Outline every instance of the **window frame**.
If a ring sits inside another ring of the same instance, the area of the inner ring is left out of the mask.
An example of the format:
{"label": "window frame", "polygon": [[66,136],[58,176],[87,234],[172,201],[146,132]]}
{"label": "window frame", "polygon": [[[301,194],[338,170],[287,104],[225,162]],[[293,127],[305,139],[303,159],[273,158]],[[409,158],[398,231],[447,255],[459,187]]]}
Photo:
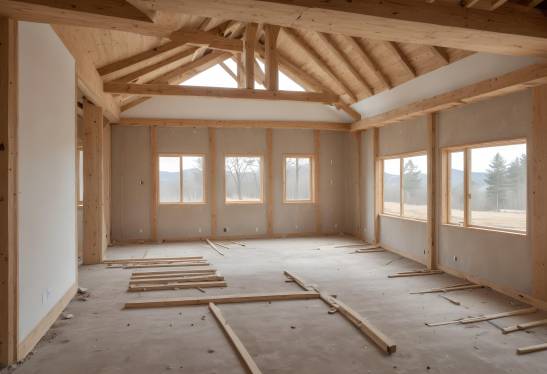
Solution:
{"label": "window frame", "polygon": [[[225,205],[260,205],[264,204],[264,155],[259,153],[225,153],[223,159],[223,176],[224,182],[223,184],[224,202]],[[227,199],[227,189],[226,166],[226,157],[235,157],[260,158],[260,170],[260,183],[259,200],[235,200],[237,201]]]}
{"label": "window frame", "polygon": [[[424,156],[429,157],[427,150],[403,153],[379,156],[377,159],[380,179],[380,201],[381,205],[380,210],[380,215],[402,219],[423,222],[427,222],[427,216],[424,218],[409,217],[404,215],[403,173],[404,169],[404,159],[409,157]],[[384,210],[384,160],[393,160],[395,159],[399,159],[399,188],[400,210],[399,215],[391,213],[386,213]],[[426,196],[430,192],[426,190]],[[431,171],[427,170],[428,174]],[[426,208],[428,203],[426,202]]]}
{"label": "window frame", "polygon": [[[472,214],[471,207],[470,184],[471,180],[472,166],[471,149],[523,144],[526,146],[526,153],[528,156],[528,145],[527,138],[513,138],[499,140],[464,144],[460,145],[444,147],[441,148],[441,153],[442,171],[441,175],[442,199],[442,217],[441,225],[466,229],[470,229],[497,232],[525,236],[527,236],[529,228],[528,215],[529,208],[527,200],[526,213],[526,230],[515,230],[493,226],[475,225],[471,223]],[[450,222],[451,201],[450,180],[451,182],[450,174],[451,166],[449,154],[456,152],[463,152],[464,164],[464,194],[463,224]],[[527,177],[526,186],[528,191],[529,180]],[[529,168],[527,160],[526,168]]]}
{"label": "window frame", "polygon": [[[207,181],[207,155],[204,153],[157,153],[157,165],[158,171],[156,176],[157,180],[157,200],[159,205],[203,205],[208,203],[207,196],[208,198]],[[160,157],[179,157],[180,159],[179,171],[180,179],[180,201],[176,202],[162,202],[160,194]],[[202,185],[203,189],[203,201],[195,202],[186,202],[183,200],[184,196],[184,192],[183,188],[184,184],[183,169],[183,157],[203,157],[203,181]]]}
{"label": "window frame", "polygon": [[[282,181],[283,185],[283,204],[316,204],[316,187],[315,158],[315,154],[305,153],[284,153],[282,159],[282,169],[283,177]],[[286,166],[286,160],[289,158],[309,158],[311,167],[310,174],[310,199],[300,200],[291,200],[287,199]]]}

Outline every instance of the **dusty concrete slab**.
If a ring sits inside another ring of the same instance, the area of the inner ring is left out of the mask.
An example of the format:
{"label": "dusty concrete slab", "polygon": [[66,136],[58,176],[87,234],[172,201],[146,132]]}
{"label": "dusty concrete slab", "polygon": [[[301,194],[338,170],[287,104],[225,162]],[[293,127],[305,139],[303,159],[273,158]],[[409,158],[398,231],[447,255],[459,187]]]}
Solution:
{"label": "dusty concrete slab", "polygon": [[[461,302],[459,307],[435,294],[408,295],[412,291],[463,283],[447,274],[420,277],[388,279],[387,274],[421,268],[419,264],[389,252],[353,254],[354,248],[332,248],[327,246],[352,242],[349,237],[329,237],[246,241],[246,247],[230,244],[225,256],[220,256],[203,243],[122,246],[108,249],[108,258],[133,258],[202,255],[225,276],[229,288],[205,290],[207,294],[295,291],[300,290],[296,284],[284,282],[283,270],[291,271],[341,299],[363,315],[395,341],[398,351],[391,356],[385,355],[339,314],[327,314],[328,308],[319,300],[221,305],[221,310],[264,373],[547,373],[547,351],[519,357],[514,353],[517,347],[547,342],[547,327],[505,335],[497,328],[546,317],[541,313],[469,325],[452,325],[433,328],[423,325],[427,321],[440,321],[516,309],[523,304],[487,289],[450,292],[450,297]],[[110,269],[100,265],[80,267],[80,285],[89,289],[91,296],[85,301],[73,300],[65,311],[75,316],[69,320],[58,320],[30,358],[14,372],[18,373],[53,373],[241,373],[245,372],[224,335],[206,306],[122,311],[124,301],[176,296],[204,296],[200,291],[190,290],[126,293],[131,270]]]}

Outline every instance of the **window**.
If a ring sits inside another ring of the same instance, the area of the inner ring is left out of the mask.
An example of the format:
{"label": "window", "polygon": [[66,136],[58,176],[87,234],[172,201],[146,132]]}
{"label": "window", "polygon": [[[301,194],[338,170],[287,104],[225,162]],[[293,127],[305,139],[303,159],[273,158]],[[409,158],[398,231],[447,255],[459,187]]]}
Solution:
{"label": "window", "polygon": [[412,156],[383,159],[383,213],[386,214],[418,219],[427,219],[427,155],[414,155]]}
{"label": "window", "polygon": [[314,185],[313,180],[313,156],[292,156],[285,156],[284,163],[284,201],[289,203],[296,202],[314,202],[314,193],[313,189]]}
{"label": "window", "polygon": [[167,155],[159,157],[159,197],[160,203],[205,203],[204,173],[205,157],[201,155]]}
{"label": "window", "polygon": [[228,203],[253,203],[262,202],[262,157],[258,156],[225,156],[225,201]]}
{"label": "window", "polygon": [[462,226],[491,228],[504,230],[525,232],[527,224],[526,219],[527,190],[526,181],[527,158],[526,144],[524,139],[510,142],[484,144],[447,150],[444,155],[450,171],[444,178],[448,178],[445,222]]}

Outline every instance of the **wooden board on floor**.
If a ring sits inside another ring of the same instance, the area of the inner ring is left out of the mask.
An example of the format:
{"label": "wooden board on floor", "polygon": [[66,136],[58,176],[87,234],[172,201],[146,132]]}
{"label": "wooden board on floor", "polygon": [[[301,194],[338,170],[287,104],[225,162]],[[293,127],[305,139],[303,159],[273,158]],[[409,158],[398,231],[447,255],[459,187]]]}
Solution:
{"label": "wooden board on floor", "polygon": [[428,271],[424,271],[406,272],[397,273],[389,275],[388,274],[388,278],[410,277],[417,276],[423,276],[432,275],[443,274],[444,272],[440,270],[432,270]]}
{"label": "wooden board on floor", "polygon": [[169,270],[163,271],[146,271],[132,272],[132,278],[141,277],[157,276],[155,275],[162,276],[162,277],[168,275],[197,273],[200,274],[214,274],[217,270],[213,268],[207,268],[199,269],[194,268],[190,269]]}
{"label": "wooden board on floor", "polygon": [[482,316],[474,317],[463,318],[455,320],[449,321],[430,323],[424,323],[428,326],[432,327],[437,326],[441,326],[453,324],[467,324],[474,323],[502,318],[519,315],[529,314],[537,312],[537,308],[533,307],[524,308],[511,311],[492,314]]}
{"label": "wooden board on floor", "polygon": [[206,239],[206,241],[213,250],[214,250],[221,255],[224,256],[224,253],[218,249],[214,243],[213,243],[208,239]]}
{"label": "wooden board on floor", "polygon": [[207,305],[211,302],[218,304],[234,303],[257,302],[300,300],[316,299],[320,298],[319,293],[312,291],[300,291],[302,292],[282,293],[248,294],[219,295],[215,296],[207,296],[195,298],[177,298],[150,300],[127,302],[123,308],[128,309],[155,308],[162,307],[169,307],[195,305]]}
{"label": "wooden board on floor", "polygon": [[217,275],[199,275],[197,276],[183,276],[163,278],[157,278],[131,279],[129,282],[130,285],[153,284],[167,284],[172,283],[193,282],[216,281],[224,281],[224,277]]}
{"label": "wooden board on floor", "polygon": [[426,290],[411,292],[408,294],[417,294],[438,293],[443,293],[461,290],[474,289],[483,288],[485,287],[481,285],[466,283],[468,284],[463,284],[438,288],[434,288]]}
{"label": "wooden board on floor", "polygon": [[519,348],[517,350],[517,354],[521,355],[524,354],[532,353],[542,351],[547,350],[547,343],[542,343],[544,344],[541,344],[530,346]]}
{"label": "wooden board on floor", "polygon": [[155,284],[140,286],[128,286],[128,292],[142,292],[164,290],[176,290],[181,289],[204,288],[227,287],[227,283],[224,281],[207,281],[203,282],[185,282],[179,283],[159,284]]}
{"label": "wooden board on floor", "polygon": [[370,339],[380,348],[385,352],[389,354],[396,352],[396,345],[383,333],[357,312],[339,300],[319,291],[316,286],[309,284],[301,278],[285,270],[284,273],[288,278],[292,280],[305,290],[314,290],[319,293],[321,300],[339,312],[349,321],[354,325],[366,336]]}
{"label": "wooden board on floor", "polygon": [[228,338],[241,359],[245,365],[246,369],[252,374],[261,374],[260,370],[243,344],[237,335],[225,319],[222,314],[219,308],[213,303],[209,303],[209,308],[212,313],[222,328],[224,332]]}
{"label": "wooden board on floor", "polygon": [[[124,265],[123,268],[126,269],[151,268],[168,267],[176,267],[197,266],[206,266],[210,264],[207,262],[186,262],[184,263],[179,263],[157,264],[136,264]],[[111,267],[114,268],[116,267]]]}
{"label": "wooden board on floor", "polygon": [[191,257],[170,257],[148,258],[132,258],[118,259],[106,260],[102,262],[105,264],[110,264],[129,263],[144,262],[167,261],[180,261],[197,260],[201,260],[204,258],[201,256],[193,256]]}
{"label": "wooden board on floor", "polygon": [[531,328],[536,327],[547,325],[547,319],[546,319],[535,321],[523,323],[512,326],[510,326],[503,328],[502,329],[503,334],[506,334],[517,331],[523,331]]}

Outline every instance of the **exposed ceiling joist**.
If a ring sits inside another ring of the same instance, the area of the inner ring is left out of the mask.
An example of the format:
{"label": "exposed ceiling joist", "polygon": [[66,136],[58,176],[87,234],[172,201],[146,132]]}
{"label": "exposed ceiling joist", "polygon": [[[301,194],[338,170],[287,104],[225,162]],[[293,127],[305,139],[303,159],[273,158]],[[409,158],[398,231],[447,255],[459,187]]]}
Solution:
{"label": "exposed ceiling joist", "polygon": [[408,73],[411,77],[411,79],[417,77],[417,73],[416,71],[404,54],[400,49],[397,44],[393,42],[388,41],[384,43],[384,44],[398,60],[401,65]]}
{"label": "exposed ceiling joist", "polygon": [[526,89],[530,87],[547,84],[547,64],[539,64],[526,67],[500,76],[463,87],[447,93],[424,99],[378,115],[355,122],[352,126],[352,131],[364,130],[373,127],[379,127],[425,114],[442,110],[478,101],[488,98],[502,95]]}
{"label": "exposed ceiling joist", "polygon": [[344,37],[344,39],[360,57],[362,61],[369,70],[375,75],[377,79],[381,82],[385,89],[389,89],[393,86],[391,84],[385,75],[381,70],[378,64],[372,59],[358,42],[358,41],[351,37]]}
{"label": "exposed ceiling joist", "polygon": [[336,75],[332,70],[323,60],[320,55],[303,40],[294,30],[290,29],[283,28],[283,33],[307,55],[339,88],[342,91],[354,102],[357,101],[357,97],[353,93]]}
{"label": "exposed ceiling joist", "polygon": [[454,4],[438,1],[428,4],[414,0],[384,1],[356,1],[334,0],[330,1],[298,0],[271,0],[267,1],[249,0],[155,0],[155,8],[202,16],[221,17],[248,22],[268,23],[289,27],[375,39],[439,46],[502,54],[547,56],[547,23],[544,16],[539,12],[531,12],[503,11],[503,8],[493,11],[461,7]]}
{"label": "exposed ceiling joist", "polygon": [[105,92],[112,93],[149,96],[196,96],[226,98],[248,99],[269,100],[281,100],[311,102],[326,103],[331,104],[337,101],[338,96],[326,93],[287,91],[273,91],[253,89],[224,88],[210,87],[187,86],[163,84],[131,84],[112,82],[103,84]]}
{"label": "exposed ceiling joist", "polygon": [[353,65],[346,55],[340,49],[329,37],[329,36],[323,33],[317,33],[318,36],[327,49],[334,56],[338,59],[347,70],[351,73],[355,80],[357,80],[363,88],[368,96],[374,95],[373,89],[369,83],[364,79]]}

